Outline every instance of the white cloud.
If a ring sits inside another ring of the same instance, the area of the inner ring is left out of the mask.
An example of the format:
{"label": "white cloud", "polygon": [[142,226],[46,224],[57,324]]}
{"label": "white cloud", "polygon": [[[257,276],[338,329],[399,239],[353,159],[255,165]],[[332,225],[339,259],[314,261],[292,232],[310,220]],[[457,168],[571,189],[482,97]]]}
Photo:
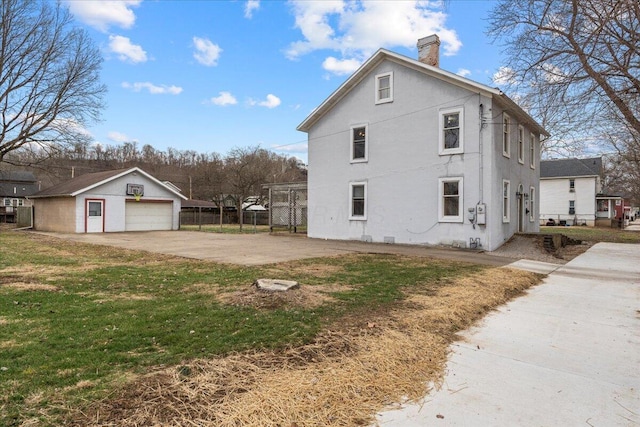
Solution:
{"label": "white cloud", "polygon": [[352,73],[360,67],[361,61],[354,59],[346,59],[340,60],[334,57],[329,56],[324,60],[322,65],[324,69],[337,75],[344,75]]}
{"label": "white cloud", "polygon": [[107,134],[108,139],[118,143],[129,142],[133,142],[138,140],[136,140],[131,138],[125,134],[116,131],[112,131]]}
{"label": "white cloud", "polygon": [[220,93],[219,91],[219,96],[211,98],[210,101],[212,103],[219,106],[233,105],[237,104],[237,100],[230,92],[222,91]]}
{"label": "white cloud", "polygon": [[133,83],[123,82],[122,85],[123,88],[130,89],[135,92],[139,92],[145,89],[151,94],[166,94],[177,95],[181,93],[183,89],[177,86],[157,85],[153,84],[149,82],[137,82]]}
{"label": "white cloud", "polygon": [[94,1],[84,1],[77,0],[73,1],[65,1],[73,15],[80,21],[97,29],[105,33],[112,25],[127,29],[132,27],[135,22],[135,15],[132,8],[138,6],[142,0],[124,0],[112,1],[108,0]]}
{"label": "white cloud", "polygon": [[[361,62],[379,48],[399,46],[410,48],[415,48],[418,39],[436,33],[442,42],[443,55],[455,55],[462,45],[455,30],[446,27],[446,15],[441,8],[441,2],[426,1],[422,0],[403,1],[317,1],[293,0],[291,4],[295,18],[295,25],[302,33],[304,39],[292,43],[286,52],[288,59],[296,59],[305,54],[319,49],[329,49],[340,52],[342,56],[341,60],[357,60]],[[335,70],[341,72],[340,67]]]}
{"label": "white cloud", "polygon": [[194,57],[200,64],[208,66],[216,66],[220,55],[222,51],[220,47],[209,40],[205,38],[193,37],[193,41],[196,51],[193,55]]}
{"label": "white cloud", "polygon": [[492,79],[493,83],[499,86],[503,86],[511,84],[515,82],[516,75],[513,69],[503,66],[502,65],[497,72],[493,74]]}
{"label": "white cloud", "polygon": [[147,55],[140,45],[132,44],[129,38],[121,36],[113,36],[109,36],[109,48],[111,52],[116,53],[121,61],[130,61],[134,63],[147,62]]}
{"label": "white cloud", "polygon": [[258,10],[260,7],[260,0],[248,0],[245,5],[245,15],[244,13],[245,18],[251,19],[253,15],[254,10]]}
{"label": "white cloud", "polygon": [[460,76],[465,77],[469,76],[471,73],[471,71],[467,69],[461,68],[455,73]]}
{"label": "white cloud", "polygon": [[263,101],[258,101],[251,99],[250,98],[248,102],[250,106],[256,106],[254,105],[265,107],[271,109],[276,107],[280,105],[281,104],[281,100],[276,96],[272,94],[268,94],[265,100]]}

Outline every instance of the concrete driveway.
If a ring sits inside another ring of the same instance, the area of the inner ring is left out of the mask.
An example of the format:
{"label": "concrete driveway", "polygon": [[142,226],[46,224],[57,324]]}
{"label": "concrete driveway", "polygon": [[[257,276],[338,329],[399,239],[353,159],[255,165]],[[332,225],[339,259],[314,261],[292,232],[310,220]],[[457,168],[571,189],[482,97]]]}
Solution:
{"label": "concrete driveway", "polygon": [[380,414],[377,425],[381,427],[463,426],[640,426],[640,245],[599,243],[565,265],[560,266],[539,285],[523,296],[501,307],[476,327],[464,332],[461,341],[453,344],[442,388],[426,396],[423,402]]}
{"label": "concrete driveway", "polygon": [[484,253],[465,250],[406,245],[393,245],[352,241],[341,241],[310,239],[300,235],[259,233],[255,234],[228,234],[188,231],[155,231],[151,232],[135,232],[80,234],[40,233],[70,240],[160,253],[190,258],[208,260],[224,263],[247,265],[260,265],[309,258],[341,255],[351,253],[390,253],[430,257],[471,262],[493,266],[501,266],[511,263],[513,259],[494,256]]}

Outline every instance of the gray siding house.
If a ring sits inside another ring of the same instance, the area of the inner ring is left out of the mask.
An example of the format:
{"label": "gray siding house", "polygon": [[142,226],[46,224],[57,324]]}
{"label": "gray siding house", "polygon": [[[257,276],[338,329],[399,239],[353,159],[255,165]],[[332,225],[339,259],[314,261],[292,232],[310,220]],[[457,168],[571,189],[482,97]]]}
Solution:
{"label": "gray siding house", "polygon": [[429,36],[418,41],[419,60],[415,60],[381,48],[304,120],[296,129],[308,133],[308,236],[312,238],[336,239],[423,245],[445,245],[457,247],[481,247],[490,251],[496,249],[517,232],[539,231],[538,214],[540,136],[549,135],[540,125],[500,90],[476,82],[438,68],[438,36]]}

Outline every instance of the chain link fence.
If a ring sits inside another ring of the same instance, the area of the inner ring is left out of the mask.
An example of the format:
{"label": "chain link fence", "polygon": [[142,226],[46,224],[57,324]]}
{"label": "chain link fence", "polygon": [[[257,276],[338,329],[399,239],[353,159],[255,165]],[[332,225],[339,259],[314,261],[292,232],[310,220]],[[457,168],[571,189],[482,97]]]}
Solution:
{"label": "chain link fence", "polygon": [[280,228],[285,228],[292,232],[302,232],[306,231],[307,223],[307,205],[308,197],[307,182],[302,183],[288,183],[270,184],[263,186],[269,190],[269,225],[271,231]]}

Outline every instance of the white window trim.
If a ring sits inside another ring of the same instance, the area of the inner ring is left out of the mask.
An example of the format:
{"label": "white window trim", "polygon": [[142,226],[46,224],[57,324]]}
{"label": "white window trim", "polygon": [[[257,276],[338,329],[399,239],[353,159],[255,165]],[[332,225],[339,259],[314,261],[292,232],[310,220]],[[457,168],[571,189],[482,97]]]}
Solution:
{"label": "white window trim", "polygon": [[[367,220],[367,204],[368,206],[367,200],[368,196],[367,189],[367,181],[359,181],[355,182],[349,182],[349,199],[348,203],[349,215],[349,220],[363,221]],[[355,186],[364,186],[364,215],[360,216],[353,216],[353,190]]]}
{"label": "white window trim", "polygon": [[[447,177],[445,178],[439,178],[438,187],[438,208],[439,222],[463,223],[464,219],[464,183],[463,177]],[[458,193],[459,201],[459,210],[457,216],[444,216],[444,191],[443,184],[446,182],[458,182],[459,195]]]}
{"label": "white window trim", "polygon": [[[375,104],[381,104],[386,103],[393,102],[394,94],[394,89],[393,72],[388,72],[386,73],[379,74],[375,76],[375,93],[374,97],[375,101]],[[388,98],[379,98],[379,89],[380,89],[379,85],[380,79],[387,76],[389,76],[390,87],[389,96]]]}
{"label": "white window trim", "polygon": [[[510,221],[511,202],[510,185],[510,181],[502,179],[501,196],[503,214],[502,217],[503,223],[509,223]],[[506,198],[507,202],[506,213],[504,206],[504,195],[505,183],[507,186],[507,194]]]}
{"label": "white window trim", "polygon": [[536,138],[535,136],[532,132],[529,139],[530,141],[530,148],[529,153],[530,151],[530,167],[531,169],[535,169],[535,155],[536,151],[535,148]]}
{"label": "white window trim", "polygon": [[[439,115],[439,154],[442,155],[456,154],[460,154],[464,152],[464,107],[456,107],[454,108],[440,110]],[[459,147],[451,149],[445,149],[444,132],[444,123],[443,119],[444,115],[453,113],[459,113]]]}
{"label": "white window trim", "polygon": [[[352,125],[350,128],[350,163],[359,163],[368,162],[369,135],[368,124],[363,124]],[[360,128],[365,127],[365,149],[364,158],[354,158],[354,129]]]}
{"label": "white window trim", "polygon": [[[503,112],[502,135],[502,140],[503,156],[509,158],[510,158],[511,138],[511,119],[509,115]],[[506,142],[505,139],[505,127],[506,129]],[[506,151],[505,149],[506,146]]]}
{"label": "white window trim", "polygon": [[536,196],[535,187],[530,187],[530,195],[529,200],[530,198],[529,207],[529,222],[534,222],[535,218],[535,214],[534,212],[536,200],[535,198]]}
{"label": "white window trim", "polygon": [[521,124],[518,127],[518,161],[520,164],[524,164],[524,128]]}

